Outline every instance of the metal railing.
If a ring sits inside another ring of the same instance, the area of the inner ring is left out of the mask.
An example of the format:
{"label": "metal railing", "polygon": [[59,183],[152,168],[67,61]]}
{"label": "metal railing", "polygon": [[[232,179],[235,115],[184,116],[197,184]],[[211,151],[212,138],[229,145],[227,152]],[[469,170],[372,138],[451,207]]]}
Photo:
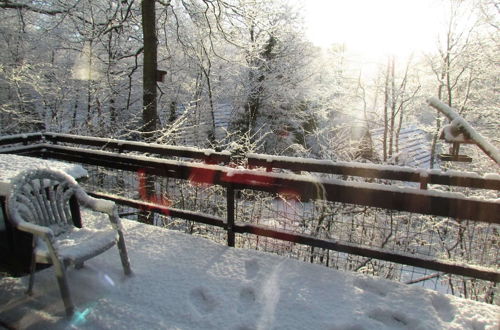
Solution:
{"label": "metal railing", "polygon": [[[474,198],[452,192],[433,189],[429,185],[446,185],[447,189],[486,189],[496,193],[500,188],[499,177],[484,177],[474,174],[451,173],[355,163],[337,163],[307,159],[294,159],[251,154],[247,158],[249,166],[263,167],[268,171],[240,170],[215,164],[230,164],[230,155],[213,151],[153,145],[135,142],[48,133],[0,137],[0,151],[68,161],[87,165],[93,175],[87,186],[96,196],[113,200],[125,208],[153,213],[162,223],[188,231],[212,236],[211,227],[219,228],[228,245],[262,249],[337,268],[361,271],[413,283],[439,278],[455,293],[491,302],[494,295],[484,298],[500,280],[498,265],[499,249],[498,245],[500,218],[500,205],[498,201]],[[140,174],[154,177],[156,195],[151,196],[141,191]],[[420,183],[420,189],[373,183],[373,178]],[[299,172],[313,172],[333,174],[340,177],[328,177],[270,172],[275,168]],[[137,153],[173,158],[165,159],[144,156]],[[186,224],[175,225],[173,219],[183,219]],[[359,181],[344,181],[346,175]],[[471,286],[477,287],[476,294],[471,293]],[[456,290],[459,281],[464,289]],[[181,161],[188,159],[206,163]],[[434,285],[442,290],[443,283]]]}

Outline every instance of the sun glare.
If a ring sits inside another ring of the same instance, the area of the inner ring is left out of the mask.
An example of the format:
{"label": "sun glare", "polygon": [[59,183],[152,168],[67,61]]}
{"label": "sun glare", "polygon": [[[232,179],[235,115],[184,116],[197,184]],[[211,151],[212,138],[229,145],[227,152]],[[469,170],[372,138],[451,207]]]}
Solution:
{"label": "sun glare", "polygon": [[440,1],[432,0],[306,0],[304,4],[306,16],[306,23],[310,40],[318,46],[328,47],[332,44],[344,44],[350,50],[372,59],[393,55],[399,57],[406,57],[413,53],[432,50],[436,45],[436,39],[443,16],[443,9]]}

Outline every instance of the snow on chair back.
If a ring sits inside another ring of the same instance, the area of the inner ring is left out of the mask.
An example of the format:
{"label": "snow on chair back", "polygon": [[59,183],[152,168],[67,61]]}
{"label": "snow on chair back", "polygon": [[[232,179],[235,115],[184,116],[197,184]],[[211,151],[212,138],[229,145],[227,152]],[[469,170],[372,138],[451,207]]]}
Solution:
{"label": "snow on chair back", "polygon": [[[39,225],[50,227],[57,236],[67,226],[74,226],[73,214],[70,201],[74,194],[77,184],[71,176],[56,172],[51,170],[39,169],[25,172],[13,180],[13,189],[9,201],[11,209],[19,215],[24,221]],[[15,222],[18,217],[10,217]]]}

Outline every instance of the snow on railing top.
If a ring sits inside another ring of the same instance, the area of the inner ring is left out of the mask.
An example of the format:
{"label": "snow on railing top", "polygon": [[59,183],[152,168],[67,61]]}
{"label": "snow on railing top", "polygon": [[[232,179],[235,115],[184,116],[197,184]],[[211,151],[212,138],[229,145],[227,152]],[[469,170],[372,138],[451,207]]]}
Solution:
{"label": "snow on railing top", "polygon": [[[432,169],[427,169],[393,165],[352,162],[335,162],[331,160],[321,160],[309,158],[277,156],[249,153],[245,155],[249,167],[264,167],[268,171],[275,169],[285,169],[297,172],[310,172],[323,173],[412,182],[420,182],[422,189],[427,189],[427,184],[440,184],[473,188],[500,190],[500,176],[494,173],[483,175],[470,172],[443,171]],[[57,133],[31,133],[0,137],[0,153],[12,153],[21,152],[26,154],[35,149],[46,150],[55,147],[59,142],[71,144],[94,146],[103,150],[107,149],[125,155],[132,155],[128,152],[139,152],[143,154],[157,154],[164,157],[177,157],[203,160],[206,164],[231,164],[231,155],[228,151],[219,152],[209,149],[153,144],[140,142],[101,138]],[[22,142],[25,146],[13,145]]]}
{"label": "snow on railing top", "polygon": [[286,169],[294,171],[303,171],[334,174],[341,175],[365,177],[412,182],[420,182],[424,179],[429,179],[428,183],[451,185],[500,190],[500,176],[495,173],[490,173],[483,175],[474,172],[456,171],[452,170],[444,171],[437,169],[431,169],[415,168],[403,166],[368,163],[322,160],[308,158],[281,156],[274,156],[262,154],[250,153],[246,155],[248,160],[248,165],[252,167],[265,167],[269,171],[274,168]]}
{"label": "snow on railing top", "polygon": [[141,152],[156,153],[161,155],[165,155],[206,160],[208,162],[225,163],[229,163],[230,157],[230,153],[226,151],[218,152],[212,149],[201,149],[192,147],[165,145],[153,143],[119,140],[115,139],[85,136],[81,136],[57,133],[44,133],[43,136],[48,140],[54,142],[63,142],[88,145],[102,148],[117,149],[121,152],[136,151]]}
{"label": "snow on railing top", "polygon": [[4,136],[0,137],[0,145],[7,145],[13,143],[19,143],[21,142],[26,143],[32,141],[38,141],[42,140],[43,136],[42,133],[36,133],[19,134]]}
{"label": "snow on railing top", "polygon": [[463,135],[457,134],[455,133],[465,133],[472,140],[476,143],[481,150],[498,164],[500,164],[500,151],[480,134],[464,119],[452,108],[445,104],[435,97],[428,98],[428,104],[448,117],[451,121],[451,123],[443,128],[444,129],[443,133],[450,138],[450,142],[464,142]]}

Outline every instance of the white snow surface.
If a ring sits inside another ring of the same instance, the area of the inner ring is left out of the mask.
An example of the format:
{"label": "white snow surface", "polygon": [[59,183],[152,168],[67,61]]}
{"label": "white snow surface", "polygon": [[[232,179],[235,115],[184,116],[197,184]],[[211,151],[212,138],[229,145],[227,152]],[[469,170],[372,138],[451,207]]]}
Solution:
{"label": "white snow surface", "polygon": [[86,263],[82,270],[69,269],[68,275],[72,296],[78,309],[73,318],[66,318],[54,274],[51,268],[38,272],[35,278],[34,297],[27,297],[24,293],[28,278],[0,278],[0,321],[17,328],[84,329],[498,329],[500,310],[498,306],[489,305],[442,294],[422,288],[370,277],[359,274],[339,271],[257,251],[226,247],[201,238],[123,219],[128,250],[134,274],[131,278],[123,274],[116,247]]}

